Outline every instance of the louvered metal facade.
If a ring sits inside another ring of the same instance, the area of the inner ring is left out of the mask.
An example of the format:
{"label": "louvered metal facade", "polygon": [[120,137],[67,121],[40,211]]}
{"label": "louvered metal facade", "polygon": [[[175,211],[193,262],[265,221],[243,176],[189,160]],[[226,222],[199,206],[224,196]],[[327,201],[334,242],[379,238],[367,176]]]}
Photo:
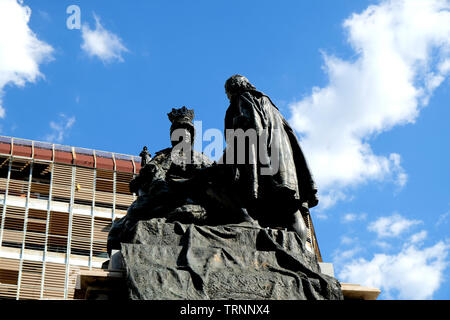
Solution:
{"label": "louvered metal facade", "polygon": [[100,269],[103,262],[107,260],[106,244],[108,232],[113,221],[125,215],[127,208],[136,197],[128,191],[128,183],[140,169],[140,158],[131,156],[6,137],[0,137],[0,299],[73,299],[76,277],[80,270],[91,270]]}

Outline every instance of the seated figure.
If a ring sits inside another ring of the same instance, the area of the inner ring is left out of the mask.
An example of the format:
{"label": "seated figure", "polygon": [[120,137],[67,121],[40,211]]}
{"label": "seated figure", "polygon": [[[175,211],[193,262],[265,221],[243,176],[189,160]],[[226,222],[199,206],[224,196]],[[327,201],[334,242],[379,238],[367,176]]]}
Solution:
{"label": "seated figure", "polygon": [[[114,223],[108,237],[108,250],[121,248],[119,243],[126,239],[126,233],[140,220],[148,220],[154,218],[166,218],[166,222],[178,221],[184,223],[204,224],[207,218],[207,211],[193,196],[191,191],[173,187],[171,180],[184,179],[190,179],[200,169],[211,166],[213,162],[206,156],[193,150],[192,146],[194,141],[195,131],[193,123],[194,112],[184,107],[177,109],[172,109],[168,116],[172,124],[170,130],[172,147],[156,152],[153,158],[146,157],[144,164],[139,173],[130,183],[130,191],[139,197],[131,204],[127,211],[127,215]],[[141,154],[148,154],[146,147]],[[181,145],[185,148],[176,148]]]}

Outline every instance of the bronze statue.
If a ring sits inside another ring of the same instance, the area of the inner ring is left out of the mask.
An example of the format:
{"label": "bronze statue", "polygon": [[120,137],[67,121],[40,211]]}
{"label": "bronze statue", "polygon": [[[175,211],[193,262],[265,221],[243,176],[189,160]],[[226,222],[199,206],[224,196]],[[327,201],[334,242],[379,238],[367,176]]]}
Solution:
{"label": "bronze statue", "polygon": [[[316,186],[298,141],[292,129],[269,97],[255,88],[245,76],[235,75],[226,80],[225,89],[230,105],[226,112],[225,121],[225,130],[235,131],[242,128],[241,133],[253,130],[258,135],[258,141],[248,141],[246,147],[246,161],[240,164],[236,162],[236,157],[229,158],[226,153],[230,151],[229,144],[233,141],[227,141],[227,147],[221,161],[230,168],[234,181],[234,187],[241,200],[241,205],[246,208],[251,216],[256,219],[264,226],[284,226],[296,231],[302,239],[306,239],[306,230],[302,215],[309,215],[309,208],[316,206],[318,202]],[[234,149],[235,154],[239,152]],[[234,135],[239,138],[239,134]]]}
{"label": "bronze statue", "polygon": [[[172,147],[160,151],[150,160],[145,147],[141,154],[144,164],[139,174],[130,184],[130,191],[138,195],[136,201],[129,207],[127,216],[114,226],[110,236],[125,223],[134,223],[139,220],[157,218],[164,218],[168,221],[211,225],[244,224],[256,227],[286,228],[297,233],[304,243],[307,238],[307,231],[304,219],[309,213],[309,208],[316,206],[318,202],[317,191],[310,171],[298,141],[293,131],[269,97],[255,88],[244,76],[234,75],[225,82],[225,89],[230,102],[225,117],[225,131],[227,146],[222,157],[218,163],[214,163],[204,155],[193,150],[195,131],[193,123],[194,111],[186,108],[174,109],[168,115],[171,124],[170,131]],[[251,138],[252,133],[256,139]]]}
{"label": "bronze statue", "polygon": [[234,75],[226,81],[225,86],[227,96],[231,103],[226,112],[225,121],[225,133],[227,146],[218,164],[199,170],[188,179],[175,179],[170,182],[177,190],[202,190],[204,196],[197,200],[205,205],[216,203],[215,211],[209,215],[209,224],[245,223],[255,226],[278,228],[287,228],[297,233],[304,242],[308,238],[304,219],[309,213],[309,208],[316,206],[318,202],[316,186],[298,141],[292,129],[268,96],[257,90],[244,76]]}
{"label": "bronze statue", "polygon": [[234,75],[225,82],[226,93],[230,101],[225,118],[226,149],[218,163],[212,162],[204,155],[193,150],[195,132],[193,123],[194,111],[186,108],[174,109],[168,115],[171,122],[170,133],[172,146],[158,152],[149,161],[144,153],[145,163],[136,177],[130,182],[130,190],[138,195],[123,218],[113,224],[108,237],[108,254],[118,248],[126,272],[128,297],[132,299],[246,299],[343,299],[341,287],[336,279],[321,272],[318,256],[305,245],[307,234],[303,217],[307,217],[309,209],[318,203],[316,187],[302,151],[293,131],[269,97],[259,91],[242,75]]}
{"label": "bronze statue", "polygon": [[148,163],[149,163],[151,159],[151,155],[148,151],[147,146],[144,146],[143,149],[139,155],[141,158],[141,167],[143,167]]}

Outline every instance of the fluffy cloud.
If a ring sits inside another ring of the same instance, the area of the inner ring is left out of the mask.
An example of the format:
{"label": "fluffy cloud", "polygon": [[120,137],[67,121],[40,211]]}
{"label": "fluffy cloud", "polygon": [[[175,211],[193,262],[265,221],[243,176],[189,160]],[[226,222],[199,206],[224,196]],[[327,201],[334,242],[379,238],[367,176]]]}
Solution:
{"label": "fluffy cloud", "polygon": [[50,123],[50,127],[52,132],[45,136],[44,140],[49,142],[56,143],[62,143],[68,132],[72,127],[74,125],[75,121],[76,120],[74,116],[70,117],[68,117],[64,114],[60,114],[59,116],[59,120],[57,121],[51,121]]}
{"label": "fluffy cloud", "polygon": [[101,59],[104,63],[108,63],[116,61],[123,62],[122,53],[129,51],[123,44],[121,39],[113,33],[107,30],[102,26],[98,17],[94,15],[96,24],[95,29],[90,29],[89,25],[85,24],[81,28],[83,42],[81,47],[89,56]]}
{"label": "fluffy cloud", "polygon": [[379,217],[376,221],[372,222],[368,225],[368,230],[376,233],[379,238],[393,237],[397,237],[404,232],[408,230],[413,226],[422,223],[421,221],[417,220],[410,220],[405,218],[398,214],[394,214],[394,215],[386,217]]}
{"label": "fluffy cloud", "polygon": [[450,247],[450,242],[440,241],[429,247],[424,245],[428,232],[424,230],[408,235],[414,225],[422,223],[421,221],[407,219],[398,214],[387,217],[382,217],[368,224],[368,229],[375,232],[377,237],[371,244],[377,246],[379,252],[365,258],[361,257],[369,253],[368,246],[363,243],[345,235],[341,237],[342,248],[336,249],[333,255],[333,261],[338,279],[343,282],[355,283],[367,286],[380,288],[382,292],[380,299],[431,299],[433,295],[441,286],[445,279],[445,271],[448,266],[447,258]]}
{"label": "fluffy cloud", "polygon": [[439,215],[439,217],[436,223],[436,226],[439,226],[447,223],[448,222],[448,218],[450,215],[450,211],[447,212],[443,214]]}
{"label": "fluffy cloud", "polygon": [[411,236],[409,241],[412,243],[419,243],[425,240],[428,235],[428,234],[426,230],[423,230],[419,232],[414,234]]}
{"label": "fluffy cloud", "polygon": [[367,217],[367,213],[356,214],[354,213],[346,213],[342,218],[342,222],[347,223],[353,222],[356,221],[361,221],[366,219]]}
{"label": "fluffy cloud", "polygon": [[440,286],[444,280],[444,271],[448,264],[446,260],[450,246],[441,241],[430,247],[424,248],[417,247],[413,244],[408,244],[397,254],[390,255],[386,254],[375,254],[371,260],[367,260],[362,258],[354,260],[346,264],[341,272],[339,272],[338,277],[341,281],[346,282],[355,283],[367,286],[380,288],[383,296],[388,299],[431,299],[434,293]]}
{"label": "fluffy cloud", "polygon": [[28,82],[34,82],[39,78],[43,76],[39,69],[39,65],[45,61],[52,59],[53,48],[46,43],[38,39],[28,25],[31,14],[31,9],[27,6],[23,5],[23,1],[11,0],[2,0],[0,3],[0,118],[5,117],[5,110],[2,105],[2,97],[4,94],[4,89],[6,85],[24,86]]}
{"label": "fluffy cloud", "polygon": [[343,23],[348,36],[348,41],[356,54],[356,59],[347,61],[324,53],[324,67],[329,78],[329,84],[323,88],[313,88],[312,93],[300,101],[291,104],[292,117],[290,121],[302,138],[302,145],[307,155],[321,193],[322,209],[332,205],[337,201],[347,198],[345,190],[370,180],[391,180],[401,187],[407,182],[407,175],[401,166],[401,156],[394,152],[389,155],[378,155],[374,153],[369,143],[376,135],[389,130],[395,126],[415,122],[421,107],[426,106],[432,93],[444,80],[450,72],[450,0],[384,0],[380,4],[370,6],[361,14],[354,14]]}
{"label": "fluffy cloud", "polygon": [[354,238],[347,236],[345,236],[345,235],[341,237],[341,244],[346,245],[351,245],[357,243],[358,239],[359,238]]}

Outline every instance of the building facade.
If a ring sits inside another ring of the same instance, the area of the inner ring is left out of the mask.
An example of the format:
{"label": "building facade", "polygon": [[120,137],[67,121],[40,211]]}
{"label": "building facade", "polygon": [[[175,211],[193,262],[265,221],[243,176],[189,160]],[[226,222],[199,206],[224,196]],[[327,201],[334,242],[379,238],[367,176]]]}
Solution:
{"label": "building facade", "polygon": [[98,270],[108,258],[106,250],[107,235],[113,221],[125,215],[127,208],[136,197],[129,192],[128,184],[140,168],[140,157],[65,146],[7,137],[0,137],[0,299],[73,299],[76,277],[80,270]]}

